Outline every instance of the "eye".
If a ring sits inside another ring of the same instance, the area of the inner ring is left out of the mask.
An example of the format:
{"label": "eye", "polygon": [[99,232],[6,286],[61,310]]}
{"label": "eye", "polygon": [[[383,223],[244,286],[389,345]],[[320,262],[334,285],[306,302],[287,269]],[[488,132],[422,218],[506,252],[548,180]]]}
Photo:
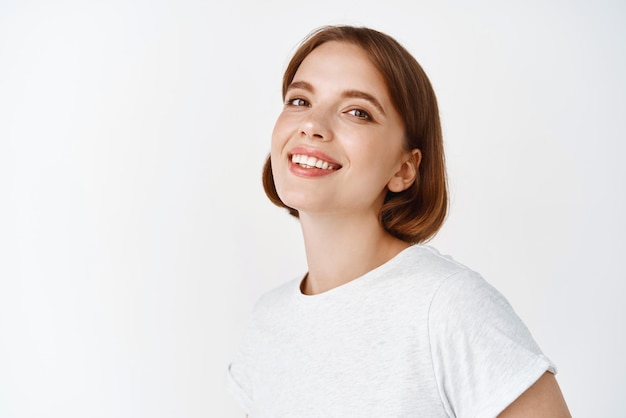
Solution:
{"label": "eye", "polygon": [[293,99],[289,99],[286,101],[286,105],[291,106],[309,106],[309,103],[305,100],[301,98],[291,98]]}
{"label": "eye", "polygon": [[349,114],[356,117],[356,118],[369,120],[372,117],[366,111],[359,109],[353,109],[346,112]]}

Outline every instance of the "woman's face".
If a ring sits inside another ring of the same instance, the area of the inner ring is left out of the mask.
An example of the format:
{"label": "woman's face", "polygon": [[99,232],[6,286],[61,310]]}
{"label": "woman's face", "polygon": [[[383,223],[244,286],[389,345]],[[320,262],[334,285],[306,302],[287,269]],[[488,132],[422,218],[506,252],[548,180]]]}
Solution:
{"label": "woman's face", "polygon": [[382,77],[359,46],[349,43],[333,41],[322,44],[311,52],[300,65],[286,94],[284,108],[277,121],[272,135],[271,162],[277,192],[283,202],[301,213],[341,213],[355,215],[368,212],[377,217],[387,191],[387,187],[410,154],[403,149],[404,131],[402,120],[392,104]]}

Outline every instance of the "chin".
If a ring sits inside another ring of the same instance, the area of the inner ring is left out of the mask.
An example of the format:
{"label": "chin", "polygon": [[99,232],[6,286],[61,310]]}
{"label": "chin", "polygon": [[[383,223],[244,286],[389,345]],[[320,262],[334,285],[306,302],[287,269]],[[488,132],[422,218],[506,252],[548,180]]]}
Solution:
{"label": "chin", "polygon": [[292,194],[278,193],[281,200],[285,205],[296,210],[301,213],[306,212],[317,212],[323,209],[324,205],[314,201],[310,196],[303,196],[302,193],[296,194],[290,193]]}

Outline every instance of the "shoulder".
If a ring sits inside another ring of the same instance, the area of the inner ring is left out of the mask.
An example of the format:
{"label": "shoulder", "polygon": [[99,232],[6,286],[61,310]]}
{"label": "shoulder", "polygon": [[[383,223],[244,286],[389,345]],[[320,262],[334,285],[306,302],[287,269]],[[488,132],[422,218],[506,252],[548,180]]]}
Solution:
{"label": "shoulder", "polygon": [[434,280],[440,282],[448,277],[465,270],[470,270],[467,267],[455,260],[450,256],[442,254],[434,247],[423,245],[413,245],[400,253],[383,265],[369,273],[388,278],[405,277],[415,280]]}
{"label": "shoulder", "polygon": [[452,416],[495,416],[538,379],[546,371],[556,372],[553,362],[544,356],[528,329],[505,297],[477,273],[469,269],[464,269],[441,280],[431,298],[428,315],[429,338],[432,358],[441,397],[445,407]]}
{"label": "shoulder", "polygon": [[478,273],[469,269],[462,269],[440,281],[431,298],[428,317],[430,334],[434,344],[447,344],[450,339],[466,338],[476,344],[465,349],[485,350],[485,345],[490,345],[494,338],[506,336],[502,344],[507,345],[522,347],[531,352],[540,352],[528,329],[504,295],[488,282]]}
{"label": "shoulder", "polygon": [[452,283],[463,282],[469,278],[480,276],[466,266],[455,260],[450,256],[442,254],[433,247],[422,245],[415,245],[408,248],[390,261],[388,267],[382,276],[380,286],[388,286],[402,292],[407,292],[415,297],[419,295],[422,302],[430,301],[439,293],[445,293],[451,291],[445,283]]}
{"label": "shoulder", "polygon": [[454,334],[475,332],[483,334],[495,330],[505,330],[513,336],[519,336],[521,340],[531,344],[536,349],[527,328],[505,296],[487,281],[478,273],[469,269],[463,269],[441,280],[432,296],[429,309],[429,325],[433,333],[443,333],[450,337]]}
{"label": "shoulder", "polygon": [[299,286],[302,278],[293,278],[262,294],[257,301],[253,309],[253,318],[263,317],[272,313],[281,314],[276,310],[288,309],[291,304],[295,303],[297,297],[299,293]]}
{"label": "shoulder", "polygon": [[511,307],[503,295],[489,283],[477,272],[448,255],[443,254],[433,247],[424,245],[415,245],[407,249],[396,257],[396,264],[388,271],[393,279],[399,278],[409,286],[417,283],[423,292],[425,284],[430,290],[431,316],[441,314],[445,315],[459,311],[464,314],[474,310],[478,311],[493,308],[493,304],[503,309],[512,311]]}
{"label": "shoulder", "polygon": [[413,245],[405,250],[397,256],[401,265],[410,269],[414,273],[426,275],[435,275],[441,278],[445,278],[458,272],[469,270],[468,267],[457,261],[449,255],[442,254],[434,247],[426,245]]}

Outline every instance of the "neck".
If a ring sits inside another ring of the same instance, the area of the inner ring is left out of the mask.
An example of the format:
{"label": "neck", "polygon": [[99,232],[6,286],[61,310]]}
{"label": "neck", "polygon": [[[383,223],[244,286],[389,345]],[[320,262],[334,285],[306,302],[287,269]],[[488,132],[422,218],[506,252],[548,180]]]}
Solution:
{"label": "neck", "polygon": [[311,295],[321,293],[346,283],[357,278],[388,261],[410,245],[392,236],[383,229],[375,215],[359,217],[351,216],[310,215],[301,213],[300,218],[304,239],[307,260],[309,271],[302,287],[303,293]]}

